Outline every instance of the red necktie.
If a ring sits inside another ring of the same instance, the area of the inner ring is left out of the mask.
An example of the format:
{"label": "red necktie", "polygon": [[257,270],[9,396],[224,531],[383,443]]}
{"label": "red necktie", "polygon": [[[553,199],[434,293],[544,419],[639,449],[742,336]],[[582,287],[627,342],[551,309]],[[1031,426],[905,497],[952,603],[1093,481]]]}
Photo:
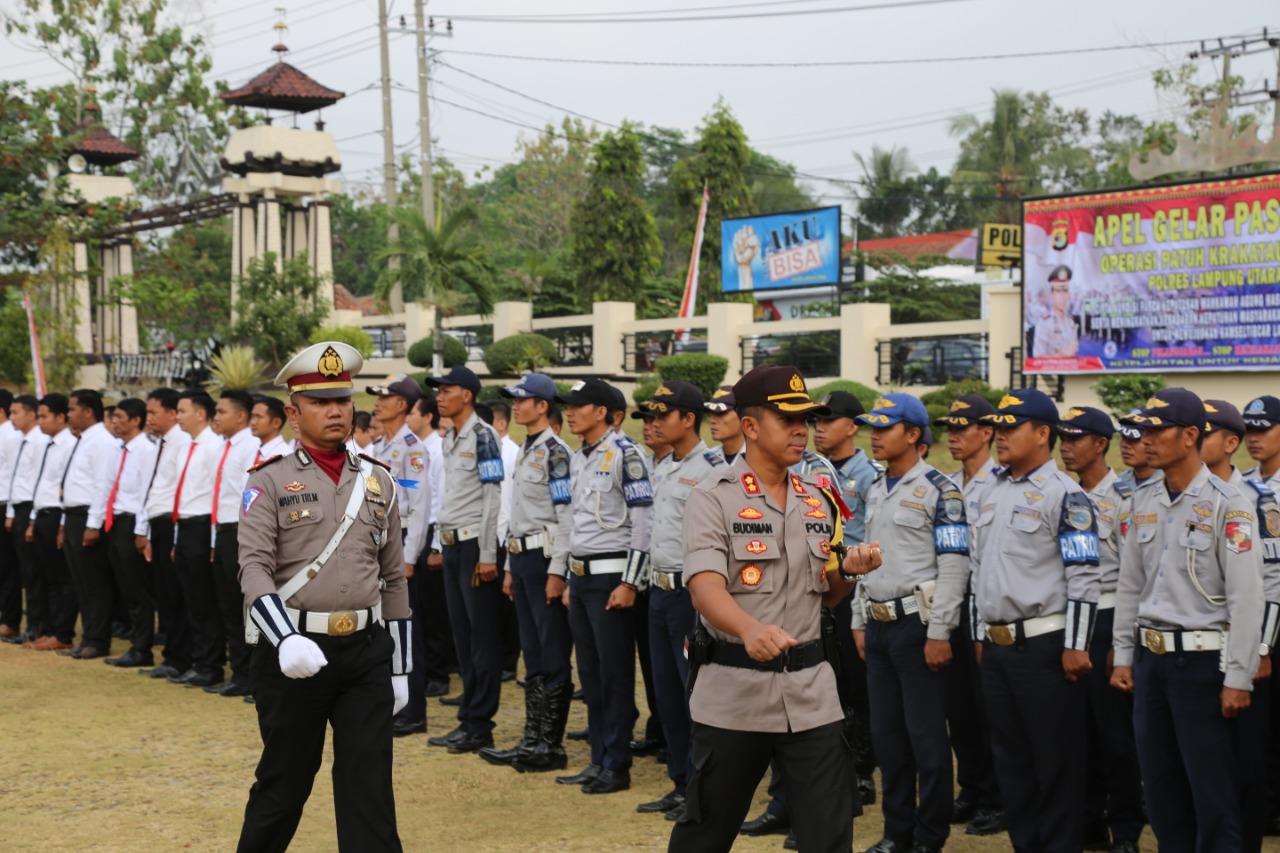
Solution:
{"label": "red necktie", "polygon": [[103,531],[109,533],[113,526],[114,514],[114,505],[118,492],[127,457],[128,450],[127,446],[122,448],[122,453],[120,462],[117,473],[109,494],[105,514]]}
{"label": "red necktie", "polygon": [[263,457],[262,458],[261,447],[259,450],[255,452],[255,457],[253,465],[255,466],[261,461]]}
{"label": "red necktie", "polygon": [[223,470],[226,459],[232,446],[229,440],[225,443],[223,453],[218,464],[215,479],[213,498],[211,523],[214,525],[215,529],[218,522],[218,507]]}
{"label": "red necktie", "polygon": [[180,499],[187,471],[192,457],[197,448],[197,443],[193,440],[190,446],[189,451],[180,476],[175,492],[174,505],[172,513],[172,519],[175,524],[179,520],[179,511]]}

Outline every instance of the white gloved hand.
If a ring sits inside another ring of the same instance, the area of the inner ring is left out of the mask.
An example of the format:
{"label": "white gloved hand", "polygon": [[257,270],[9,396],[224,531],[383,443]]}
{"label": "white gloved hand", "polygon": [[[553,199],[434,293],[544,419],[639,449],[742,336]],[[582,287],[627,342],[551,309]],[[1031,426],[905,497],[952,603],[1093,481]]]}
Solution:
{"label": "white gloved hand", "polygon": [[327,664],[327,660],[315,642],[300,634],[291,634],[283,639],[278,648],[279,664],[283,674],[291,678],[306,678],[314,675]]}
{"label": "white gloved hand", "polygon": [[393,708],[393,716],[397,714],[407,705],[409,697],[408,675],[392,675],[391,680],[394,695]]}

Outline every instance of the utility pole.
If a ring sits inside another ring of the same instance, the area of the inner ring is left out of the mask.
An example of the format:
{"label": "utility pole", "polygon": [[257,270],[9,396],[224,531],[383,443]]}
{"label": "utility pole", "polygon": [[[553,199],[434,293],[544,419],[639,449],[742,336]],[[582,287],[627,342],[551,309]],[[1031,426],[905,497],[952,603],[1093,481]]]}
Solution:
{"label": "utility pole", "polygon": [[[418,73],[420,155],[422,210],[427,226],[434,230],[436,223],[429,109],[429,67],[428,38],[437,36],[434,19],[427,21],[425,17],[426,0],[415,0],[415,21]],[[434,308],[435,318],[433,334],[434,346],[432,371],[435,376],[443,376],[443,332],[441,306],[438,301]],[[445,35],[452,37],[452,22],[449,21]]]}
{"label": "utility pole", "polygon": [[[388,0],[379,0],[379,40],[382,77],[381,82],[383,125],[384,169],[384,187],[385,203],[389,214],[397,208],[397,194],[395,164],[395,151],[393,126],[388,36]],[[400,313],[404,311],[403,288],[397,281],[391,288],[389,300],[392,313]],[[388,230],[388,242],[393,243],[399,239],[398,225],[392,220]],[[388,260],[392,268],[398,268],[400,259],[392,257]]]}

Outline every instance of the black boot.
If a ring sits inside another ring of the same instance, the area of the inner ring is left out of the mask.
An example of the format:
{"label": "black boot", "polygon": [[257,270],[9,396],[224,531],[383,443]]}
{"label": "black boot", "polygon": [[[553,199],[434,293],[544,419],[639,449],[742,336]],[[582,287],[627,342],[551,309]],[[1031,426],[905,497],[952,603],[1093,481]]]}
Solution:
{"label": "black boot", "polygon": [[862,805],[875,804],[877,792],[873,774],[876,767],[876,763],[872,742],[868,716],[850,708],[845,708],[845,732],[852,749],[857,778],[857,791]]}
{"label": "black boot", "polygon": [[510,749],[501,750],[491,747],[482,748],[479,753],[484,760],[495,765],[509,765],[516,759],[533,755],[538,742],[538,738],[541,727],[543,684],[542,678],[538,676],[528,679],[525,693],[526,719],[522,738],[516,746]]}
{"label": "black boot", "polygon": [[568,684],[553,688],[543,686],[540,692],[542,698],[537,746],[530,755],[518,757],[510,763],[518,772],[543,772],[562,769],[567,766],[567,756],[563,746],[563,739],[572,697]]}

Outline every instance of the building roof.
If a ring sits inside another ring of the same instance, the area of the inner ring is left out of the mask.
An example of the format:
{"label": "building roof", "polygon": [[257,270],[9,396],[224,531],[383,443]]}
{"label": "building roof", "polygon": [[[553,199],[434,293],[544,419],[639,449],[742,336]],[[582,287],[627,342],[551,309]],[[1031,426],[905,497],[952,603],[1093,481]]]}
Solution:
{"label": "building roof", "polygon": [[372,316],[381,313],[378,308],[375,297],[371,295],[356,297],[343,284],[334,284],[334,310],[360,311],[363,316]]}
{"label": "building roof", "polygon": [[77,126],[75,134],[84,134],[72,148],[72,152],[80,154],[89,162],[101,166],[115,165],[135,159],[140,156],[140,152],[119,139],[104,127],[97,123],[96,116],[92,116]]}
{"label": "building roof", "polygon": [[331,105],[344,97],[344,93],[326,87],[288,63],[279,61],[238,89],[223,93],[219,97],[229,104],[267,109],[277,109],[303,113]]}
{"label": "building roof", "polygon": [[[967,229],[930,234],[878,239],[862,240],[857,248],[868,254],[898,256],[910,262],[928,256],[940,256],[957,259],[976,260],[977,233],[975,229]],[[852,244],[846,244],[845,251],[852,251]]]}

